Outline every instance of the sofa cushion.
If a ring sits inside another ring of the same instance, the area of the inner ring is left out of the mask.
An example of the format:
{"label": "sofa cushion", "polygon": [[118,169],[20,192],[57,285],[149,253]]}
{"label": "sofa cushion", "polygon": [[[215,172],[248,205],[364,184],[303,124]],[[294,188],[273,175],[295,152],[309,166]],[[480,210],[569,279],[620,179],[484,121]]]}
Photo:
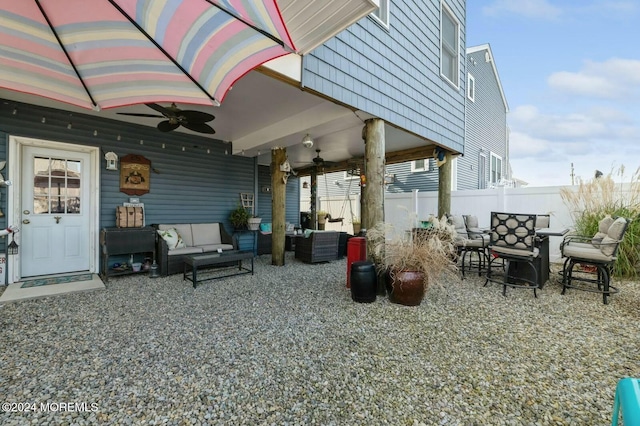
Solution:
{"label": "sofa cushion", "polygon": [[209,245],[208,245],[196,246],[200,248],[205,252],[215,252],[219,249],[226,250],[233,250],[233,245],[229,244],[211,244]]}
{"label": "sofa cushion", "polygon": [[182,238],[184,242],[185,246],[193,246],[193,239],[192,232],[190,224],[161,224],[157,226],[159,230],[175,229]]}
{"label": "sofa cushion", "polygon": [[168,251],[168,256],[182,255],[203,253],[203,251],[202,247],[182,247],[184,248],[180,248]]}
{"label": "sofa cushion", "polygon": [[157,230],[158,233],[163,239],[167,244],[169,251],[176,249],[184,248],[185,244],[181,236],[175,228],[170,228],[163,230]]}
{"label": "sofa cushion", "polygon": [[626,218],[619,217],[613,222],[609,228],[606,236],[602,240],[600,247],[600,249],[604,255],[608,256],[612,256],[618,244],[621,240],[624,234],[627,224]]}
{"label": "sofa cushion", "polygon": [[223,242],[221,240],[220,227],[219,223],[199,223],[193,224],[191,226],[193,234],[193,240],[194,246],[200,246],[220,244]]}

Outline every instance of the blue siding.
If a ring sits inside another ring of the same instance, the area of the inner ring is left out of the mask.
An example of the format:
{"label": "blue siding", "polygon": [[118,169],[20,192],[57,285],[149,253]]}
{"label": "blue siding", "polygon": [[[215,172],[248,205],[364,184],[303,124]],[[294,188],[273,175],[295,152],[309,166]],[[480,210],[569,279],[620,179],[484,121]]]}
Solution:
{"label": "blue siding", "polygon": [[[113,151],[121,157],[128,154],[142,155],[150,160],[154,171],[151,175],[150,193],[138,197],[145,205],[146,223],[223,222],[228,231],[233,230],[227,215],[240,203],[240,192],[254,192],[256,177],[254,158],[231,155],[231,146],[221,141],[174,132],[164,134],[153,128],[93,117],[75,113],[71,115],[67,112],[9,101],[0,101],[0,160],[7,157],[8,135],[14,135],[91,146],[100,146],[102,153]],[[128,201],[129,196],[119,191],[119,171],[106,171],[101,159],[100,227],[115,226],[115,207]],[[259,214],[271,215],[270,200],[268,206],[259,203]],[[287,197],[297,198],[297,186],[292,178],[288,188],[294,188]],[[287,217],[295,218],[299,215],[297,203],[294,210],[287,212]],[[6,189],[1,199],[1,208],[6,211]],[[1,217],[0,226],[6,226],[6,217]],[[67,129],[68,121],[72,121],[72,129]],[[46,123],[41,123],[41,117],[46,117]],[[3,172],[6,177],[10,165]],[[258,202],[265,198],[258,194]],[[11,114],[15,107],[18,114]]]}
{"label": "blue siding", "polygon": [[[448,4],[460,22],[460,56],[459,89],[455,89],[440,76],[440,56],[439,39],[440,17],[440,0],[407,0],[391,2],[389,30],[384,29],[370,17],[364,18],[303,58],[302,85],[380,118],[390,123],[457,151],[463,152],[464,136],[465,40],[465,0],[447,0]],[[387,141],[387,150],[393,150],[393,141]]]}
{"label": "blue siding", "polygon": [[[259,186],[258,199],[258,213],[263,222],[272,222],[272,204],[271,192],[266,193],[262,192],[262,188],[266,186],[271,187],[271,175],[269,166],[259,166],[258,173]],[[295,225],[299,224],[300,219],[299,214],[299,199],[300,195],[298,179],[290,175],[286,188],[285,221]]]}

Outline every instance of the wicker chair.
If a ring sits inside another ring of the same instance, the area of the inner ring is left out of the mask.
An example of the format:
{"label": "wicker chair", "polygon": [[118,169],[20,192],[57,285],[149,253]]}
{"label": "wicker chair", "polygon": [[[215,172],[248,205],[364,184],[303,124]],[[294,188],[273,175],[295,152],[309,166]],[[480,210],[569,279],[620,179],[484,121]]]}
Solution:
{"label": "wicker chair", "polygon": [[335,231],[314,231],[307,237],[300,237],[296,239],[295,248],[295,258],[307,263],[311,263],[326,262],[338,259],[338,250],[340,233]]}
{"label": "wicker chair", "polygon": [[[561,245],[562,256],[566,258],[563,267],[563,286],[562,295],[569,288],[599,293],[603,294],[603,303],[607,304],[609,295],[620,292],[617,288],[610,284],[613,266],[617,258],[617,251],[629,224],[629,220],[622,217],[614,219],[608,216],[599,221],[599,231],[592,237],[587,237],[572,235],[565,237]],[[577,264],[581,267],[590,266],[596,271],[591,274],[583,271],[574,276],[574,269]],[[589,287],[588,283],[597,285]],[[587,283],[587,285],[576,283],[578,282]]]}
{"label": "wicker chair", "polygon": [[[536,291],[539,287],[538,276],[540,272],[536,266],[536,260],[539,254],[535,239],[535,229],[536,215],[528,214],[516,214],[491,212],[491,228],[489,249],[494,255],[490,261],[485,282],[485,286],[490,282],[500,282],[503,286],[503,295],[506,296],[506,287],[534,289],[534,297],[538,297]],[[492,265],[498,258],[507,262],[506,269],[502,276],[502,280],[499,281],[493,277]]]}

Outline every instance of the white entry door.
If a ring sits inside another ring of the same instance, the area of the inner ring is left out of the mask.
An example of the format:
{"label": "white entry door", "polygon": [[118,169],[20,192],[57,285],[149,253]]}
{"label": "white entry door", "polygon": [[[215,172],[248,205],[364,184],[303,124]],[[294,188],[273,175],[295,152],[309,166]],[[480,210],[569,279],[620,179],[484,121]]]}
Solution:
{"label": "white entry door", "polygon": [[82,271],[88,271],[90,267],[90,154],[86,153],[24,145],[22,154],[20,229],[21,234],[20,259],[21,278],[27,277]]}

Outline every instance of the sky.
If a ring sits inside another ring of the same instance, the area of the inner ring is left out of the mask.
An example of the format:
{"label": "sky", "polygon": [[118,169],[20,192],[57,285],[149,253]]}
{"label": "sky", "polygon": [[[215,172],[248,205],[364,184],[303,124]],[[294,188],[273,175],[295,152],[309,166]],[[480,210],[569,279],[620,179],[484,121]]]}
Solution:
{"label": "sky", "polygon": [[507,120],[510,131],[510,162],[514,177],[528,182],[529,186],[571,185],[571,166],[573,162],[575,179],[590,180],[598,169],[605,174],[625,167],[624,177],[616,179],[627,181],[640,165],[640,24],[640,0],[467,0],[466,37],[467,47],[488,43],[491,47],[498,72],[509,107]]}

